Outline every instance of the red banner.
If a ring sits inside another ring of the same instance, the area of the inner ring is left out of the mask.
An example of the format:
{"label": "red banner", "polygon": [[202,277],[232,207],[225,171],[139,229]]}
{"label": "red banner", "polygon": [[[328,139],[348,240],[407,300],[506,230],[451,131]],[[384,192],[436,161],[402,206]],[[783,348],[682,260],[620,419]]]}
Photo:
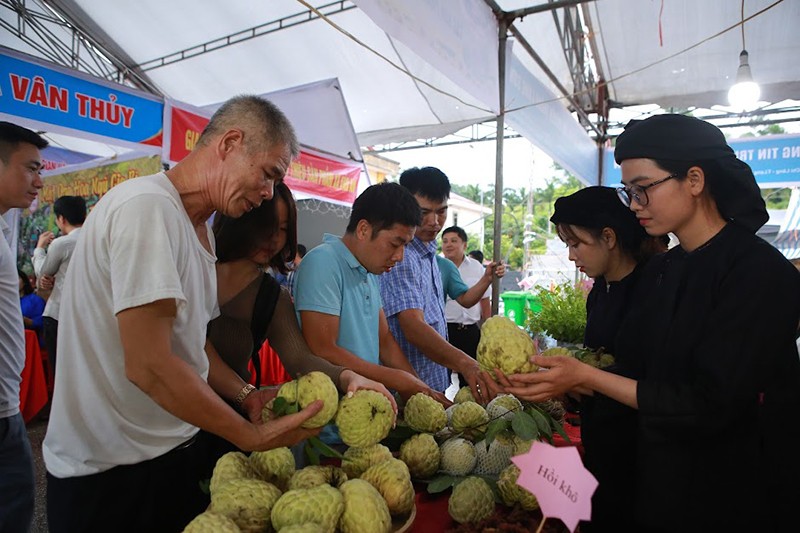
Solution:
{"label": "red banner", "polygon": [[199,115],[173,105],[171,108],[171,123],[170,146],[169,160],[177,162],[181,160],[191,152],[209,120],[207,117]]}
{"label": "red banner", "polygon": [[341,162],[305,152],[301,152],[299,156],[292,161],[285,180],[291,189],[300,191],[320,197],[351,203],[355,200],[359,178],[362,167],[356,162]]}
{"label": "red banner", "polygon": [[[359,178],[362,168],[360,164],[343,160],[335,160],[301,150],[300,155],[292,161],[285,180],[293,191],[299,191],[323,199],[328,199],[351,204],[355,200]],[[170,146],[168,159],[177,163],[192,151],[209,119],[173,104],[171,108]]]}

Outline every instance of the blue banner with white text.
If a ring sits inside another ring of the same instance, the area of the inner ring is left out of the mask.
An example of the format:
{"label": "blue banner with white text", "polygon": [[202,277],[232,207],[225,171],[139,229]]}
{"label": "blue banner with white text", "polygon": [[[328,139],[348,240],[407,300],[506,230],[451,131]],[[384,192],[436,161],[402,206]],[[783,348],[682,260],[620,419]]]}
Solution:
{"label": "blue banner with white text", "polygon": [[[761,188],[775,188],[796,186],[800,185],[800,135],[773,135],[767,136],[735,139],[729,140],[729,144],[739,158],[751,167],[758,183]],[[614,162],[613,149],[609,148],[604,155],[604,175],[603,184],[610,186],[619,186],[621,179],[620,167]]]}

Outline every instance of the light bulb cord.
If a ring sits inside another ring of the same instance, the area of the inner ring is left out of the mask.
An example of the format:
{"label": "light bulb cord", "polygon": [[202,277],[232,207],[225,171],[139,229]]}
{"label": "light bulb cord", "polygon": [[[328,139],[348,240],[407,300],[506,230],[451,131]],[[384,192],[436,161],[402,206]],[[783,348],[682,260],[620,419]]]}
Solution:
{"label": "light bulb cord", "polygon": [[744,8],[745,0],[742,0],[741,5],[741,26],[742,46],[742,50],[746,50],[745,40],[744,21]]}

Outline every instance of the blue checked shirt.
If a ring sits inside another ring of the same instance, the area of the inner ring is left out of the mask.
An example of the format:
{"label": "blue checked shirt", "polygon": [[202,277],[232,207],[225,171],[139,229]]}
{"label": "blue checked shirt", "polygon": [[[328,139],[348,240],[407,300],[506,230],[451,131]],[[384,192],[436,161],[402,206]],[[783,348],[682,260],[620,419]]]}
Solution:
{"label": "blue checked shirt", "polygon": [[442,282],[436,259],[437,246],[435,241],[425,244],[416,237],[406,246],[404,259],[389,272],[379,277],[382,301],[389,328],[414,369],[422,380],[434,390],[443,391],[450,385],[450,370],[430,359],[407,340],[399,325],[398,313],[410,309],[419,309],[423,311],[425,322],[435,329],[443,338],[447,340],[447,325],[445,320]]}

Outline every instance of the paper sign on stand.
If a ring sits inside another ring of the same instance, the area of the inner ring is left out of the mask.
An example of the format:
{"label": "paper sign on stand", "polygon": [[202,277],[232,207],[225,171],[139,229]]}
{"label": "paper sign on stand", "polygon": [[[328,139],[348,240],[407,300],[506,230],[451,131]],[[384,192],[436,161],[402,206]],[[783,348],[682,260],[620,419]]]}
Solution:
{"label": "paper sign on stand", "polygon": [[521,469],[516,483],[535,495],[538,501],[544,517],[559,518],[570,530],[574,532],[580,520],[591,520],[591,498],[598,485],[596,478],[585,468],[575,447],[555,447],[542,442],[534,442],[529,452],[513,457],[512,461]]}

